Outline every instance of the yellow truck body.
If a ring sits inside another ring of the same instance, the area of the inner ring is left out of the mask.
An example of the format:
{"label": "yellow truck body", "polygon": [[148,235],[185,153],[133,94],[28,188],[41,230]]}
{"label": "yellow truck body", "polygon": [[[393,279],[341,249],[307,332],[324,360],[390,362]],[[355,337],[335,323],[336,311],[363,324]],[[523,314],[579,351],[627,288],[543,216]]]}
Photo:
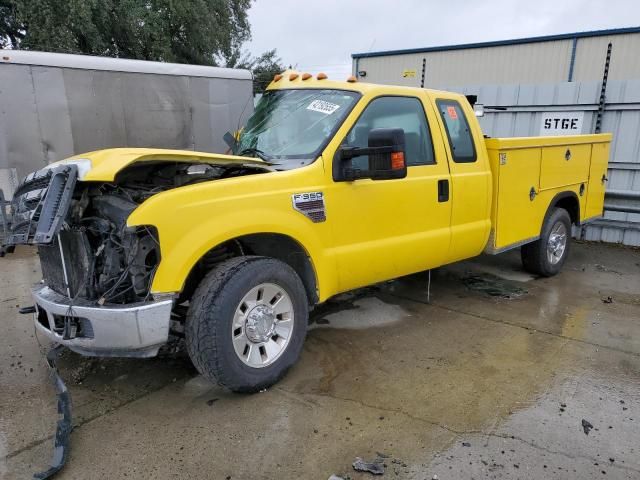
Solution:
{"label": "yellow truck body", "polygon": [[[321,80],[287,80],[286,76],[269,89],[347,89],[363,95],[316,161],[305,167],[184,187],[157,195],[144,202],[129,218],[128,225],[154,225],[160,233],[162,260],[153,280],[152,293],[179,292],[195,264],[212,248],[235,238],[254,233],[276,233],[290,237],[300,244],[309,255],[316,276],[318,301],[322,302],[337,293],[476,256],[484,250],[497,253],[537,239],[545,216],[555,196],[564,193],[574,194],[580,203],[578,223],[602,215],[606,172],[611,134],[548,137],[484,139],[471,107],[462,95],[426,89]],[[381,96],[409,96],[421,99],[431,130],[437,164],[409,167],[406,178],[381,182],[365,179],[349,182],[333,182],[331,163],[342,141],[370,101]],[[247,162],[260,160],[212,154],[144,149],[118,149],[78,155],[97,164],[87,174],[86,181],[109,181],[130,162],[160,158],[207,162],[214,160]],[[478,158],[474,163],[456,164],[451,160],[450,147],[444,139],[445,127],[435,105],[440,98],[459,101],[472,128]],[[314,224],[291,208],[291,195],[310,191],[323,191],[328,221]],[[451,175],[452,179],[451,207],[434,206],[438,179]],[[530,199],[532,188],[536,197]]]}
{"label": "yellow truck body", "polygon": [[524,267],[547,277],[558,272],[568,252],[571,227],[602,215],[611,134],[534,138],[485,138],[469,101],[462,95],[437,90],[336,81],[291,71],[275,77],[246,127],[229,141],[234,155],[169,150],[120,148],[87,153],[56,163],[27,177],[15,194],[12,243],[38,243],[45,282],[34,289],[37,329],[54,341],[89,355],[152,356],[167,339],[171,322],[178,321],[186,331],[187,348],[199,371],[236,391],[254,391],[276,382],[298,357],[306,329],[307,308],[341,292],[488,253],[521,247]]}

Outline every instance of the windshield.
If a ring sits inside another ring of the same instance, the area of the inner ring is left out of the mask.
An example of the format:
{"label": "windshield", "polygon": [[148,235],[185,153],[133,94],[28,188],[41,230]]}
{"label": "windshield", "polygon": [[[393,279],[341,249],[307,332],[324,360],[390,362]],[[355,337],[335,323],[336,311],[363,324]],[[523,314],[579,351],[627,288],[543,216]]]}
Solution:
{"label": "windshield", "polygon": [[267,91],[260,100],[254,113],[243,130],[234,149],[234,154],[258,156],[277,165],[279,160],[296,159],[305,159],[312,160],[316,158],[359,98],[359,93],[345,91],[308,89],[310,90],[277,90]]}

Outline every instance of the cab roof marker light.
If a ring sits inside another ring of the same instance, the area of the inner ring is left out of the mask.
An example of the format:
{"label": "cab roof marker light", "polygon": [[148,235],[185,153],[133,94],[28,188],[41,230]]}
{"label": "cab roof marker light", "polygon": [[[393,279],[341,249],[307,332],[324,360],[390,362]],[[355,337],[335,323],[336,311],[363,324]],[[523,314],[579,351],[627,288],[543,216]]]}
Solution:
{"label": "cab roof marker light", "polygon": [[302,75],[302,79],[303,81],[306,80],[310,79],[313,76],[309,73],[305,73]]}
{"label": "cab roof marker light", "polygon": [[354,83],[358,80],[354,77],[356,76],[350,76],[347,78],[347,82],[352,83]]}
{"label": "cab roof marker light", "polygon": [[317,80],[323,80],[328,78],[328,76],[324,73],[318,73],[317,78]]}
{"label": "cab roof marker light", "polygon": [[274,75],[273,81],[276,82],[280,81],[283,77],[283,75],[281,74],[278,74]]}
{"label": "cab roof marker light", "polygon": [[292,81],[298,78],[299,74],[297,73],[291,73],[289,76],[289,80]]}

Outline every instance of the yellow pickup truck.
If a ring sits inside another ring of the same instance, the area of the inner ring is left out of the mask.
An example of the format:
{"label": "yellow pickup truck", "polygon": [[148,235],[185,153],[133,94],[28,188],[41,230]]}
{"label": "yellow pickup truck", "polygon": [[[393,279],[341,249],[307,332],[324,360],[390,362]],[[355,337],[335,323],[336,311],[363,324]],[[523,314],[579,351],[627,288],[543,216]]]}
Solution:
{"label": "yellow pickup truck", "polygon": [[13,199],[13,220],[7,244],[37,244],[44,280],[33,288],[35,327],[50,339],[83,354],[102,356],[153,356],[173,332],[183,332],[190,357],[203,375],[236,391],[257,391],[278,381],[299,356],[307,330],[309,308],[341,292],[469,258],[485,252],[497,253],[520,246],[524,268],[543,277],[557,274],[568,256],[572,227],[602,214],[611,134],[534,138],[485,138],[466,97],[442,91],[361,83],[352,78],[345,82],[290,71],[275,77],[245,127],[236,135],[226,135],[232,155],[150,149],[112,149],[83,154],[53,164],[24,178]]}

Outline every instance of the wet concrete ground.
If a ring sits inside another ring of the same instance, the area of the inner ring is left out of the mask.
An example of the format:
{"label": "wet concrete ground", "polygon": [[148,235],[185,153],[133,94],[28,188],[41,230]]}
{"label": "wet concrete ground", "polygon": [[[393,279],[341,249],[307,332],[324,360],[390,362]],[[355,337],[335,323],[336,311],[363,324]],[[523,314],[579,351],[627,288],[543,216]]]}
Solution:
{"label": "wet concrete ground", "polygon": [[[135,478],[328,479],[333,473],[350,479],[377,478],[353,471],[351,464],[357,455],[371,461],[381,454],[387,469],[384,478],[423,479],[519,478],[526,479],[605,478],[640,479],[640,251],[609,246],[576,244],[563,273],[553,279],[535,279],[521,271],[517,251],[500,257],[485,257],[441,269],[432,275],[431,304],[427,300],[425,273],[341,296],[317,309],[301,360],[282,382],[265,392],[249,396],[229,393],[199,377],[181,350],[165,352],[160,358],[145,360],[89,359],[67,352],[60,361],[61,372],[72,394],[75,429],[71,436],[71,455],[60,479]],[[54,394],[41,353],[30,319],[17,313],[17,305],[29,305],[28,286],[39,278],[37,258],[24,249],[0,261],[0,320],[4,329],[0,342],[0,478],[26,478],[49,465],[56,415]],[[594,425],[586,435],[581,421]]]}

